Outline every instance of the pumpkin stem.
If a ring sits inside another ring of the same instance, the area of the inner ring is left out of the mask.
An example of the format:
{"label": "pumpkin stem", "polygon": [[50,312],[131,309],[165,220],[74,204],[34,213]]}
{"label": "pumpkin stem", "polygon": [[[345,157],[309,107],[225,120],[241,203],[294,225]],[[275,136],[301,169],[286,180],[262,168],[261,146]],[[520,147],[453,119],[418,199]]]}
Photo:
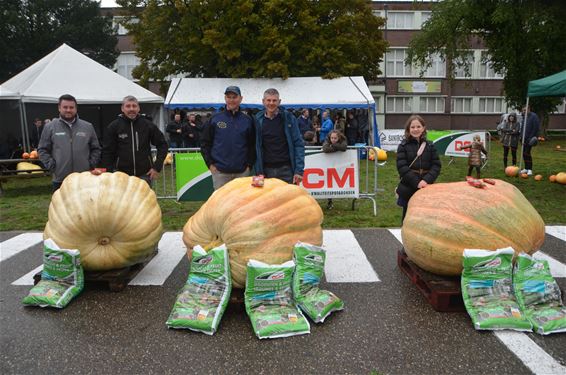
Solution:
{"label": "pumpkin stem", "polygon": [[207,246],[203,246],[203,249],[208,252],[210,250],[214,248],[223,244],[223,242],[222,240],[218,238],[219,239],[214,240],[206,245]]}
{"label": "pumpkin stem", "polygon": [[104,246],[110,243],[110,238],[105,236],[106,237],[103,237],[99,238],[98,242],[99,244]]}

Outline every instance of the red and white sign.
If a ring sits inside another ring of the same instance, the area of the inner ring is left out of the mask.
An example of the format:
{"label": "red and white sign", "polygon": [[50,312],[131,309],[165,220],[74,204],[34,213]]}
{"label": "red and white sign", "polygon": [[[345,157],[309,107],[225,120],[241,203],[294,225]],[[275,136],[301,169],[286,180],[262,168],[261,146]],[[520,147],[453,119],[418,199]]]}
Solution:
{"label": "red and white sign", "polygon": [[453,140],[448,146],[445,153],[446,156],[461,157],[468,157],[469,153],[469,149],[462,150],[461,147],[468,145],[472,143],[475,136],[480,136],[480,139],[486,148],[486,132],[475,132],[473,133],[468,133],[461,136]]}
{"label": "red and white sign", "polygon": [[305,156],[305,167],[303,177],[302,185],[315,199],[338,198],[359,198],[359,170],[357,156],[357,150],[348,150],[344,152],[324,153],[319,152],[313,153],[307,153]]}

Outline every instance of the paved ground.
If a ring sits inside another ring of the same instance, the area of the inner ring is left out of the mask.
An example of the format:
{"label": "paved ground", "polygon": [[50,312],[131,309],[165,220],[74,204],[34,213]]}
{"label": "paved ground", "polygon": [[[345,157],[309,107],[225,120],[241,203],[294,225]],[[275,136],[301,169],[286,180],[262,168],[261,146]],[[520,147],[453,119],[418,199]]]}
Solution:
{"label": "paved ground", "polygon": [[[311,335],[261,341],[253,334],[249,320],[242,306],[232,304],[226,311],[217,334],[211,336],[185,331],[167,330],[165,323],[179,289],[186,279],[188,263],[185,257],[173,258],[171,270],[164,261],[160,267],[168,274],[161,285],[130,285],[119,294],[97,289],[87,289],[63,311],[24,307],[20,302],[30,289],[30,285],[12,285],[24,276],[41,264],[41,245],[37,244],[6,259],[8,244],[22,238],[29,245],[34,243],[31,237],[17,237],[21,232],[0,233],[2,256],[0,263],[0,373],[5,374],[59,373],[134,374],[149,373],[258,374],[369,374],[373,371],[385,374],[510,374],[548,373],[566,374],[566,333],[547,336],[504,331],[498,333],[474,331],[467,313],[436,313],[396,265],[396,253],[402,247],[392,231],[385,229],[325,232],[325,239],[354,233],[350,245],[338,242],[334,244],[355,248],[359,245],[362,251],[352,253],[356,260],[335,262],[337,269],[327,271],[329,279],[324,286],[344,299],[347,309],[333,315],[321,325],[311,324]],[[554,272],[566,272],[566,245],[562,226],[557,237],[548,234],[542,251],[556,260]],[[561,289],[566,290],[566,278],[558,277]],[[375,270],[373,281],[368,277],[367,268]]]}

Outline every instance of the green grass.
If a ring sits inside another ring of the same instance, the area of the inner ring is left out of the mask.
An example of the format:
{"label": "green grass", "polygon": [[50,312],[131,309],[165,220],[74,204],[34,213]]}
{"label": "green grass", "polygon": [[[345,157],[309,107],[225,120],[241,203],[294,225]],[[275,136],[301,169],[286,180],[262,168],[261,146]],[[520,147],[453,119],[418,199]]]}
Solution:
{"label": "green grass", "polygon": [[[540,144],[533,149],[534,173],[543,175],[543,180],[538,182],[533,179],[509,178],[504,175],[502,161],[502,146],[497,142],[493,141],[488,165],[482,171],[482,177],[502,179],[517,186],[542,216],[547,225],[566,224],[566,186],[548,182],[548,176],[566,170],[566,152],[555,151],[556,144],[566,148],[566,137],[560,137]],[[319,201],[325,215],[323,228],[399,227],[402,211],[395,203],[394,190],[399,180],[395,166],[395,153],[389,153],[389,160],[384,167],[378,167],[378,186],[380,190],[376,193],[377,209],[377,216],[373,216],[373,205],[369,199],[358,199],[355,204],[356,209],[352,211],[352,199],[334,199],[334,210],[326,210],[326,200]],[[50,179],[46,177],[12,179],[7,182],[3,182],[4,194],[0,199],[0,230],[42,230],[46,222],[51,193]],[[188,218],[199,209],[201,202],[177,202],[173,199],[161,199],[159,202],[162,208],[164,227],[168,230],[181,230]],[[443,167],[438,182],[462,181],[467,171],[467,159],[457,158],[455,162],[448,166],[449,158],[442,157]],[[369,190],[373,191],[373,169],[371,169]],[[162,189],[159,180],[156,188]],[[362,191],[366,183],[362,182]],[[361,174],[364,182],[365,173]],[[366,163],[362,163],[363,171]],[[165,173],[165,178],[171,178]]]}

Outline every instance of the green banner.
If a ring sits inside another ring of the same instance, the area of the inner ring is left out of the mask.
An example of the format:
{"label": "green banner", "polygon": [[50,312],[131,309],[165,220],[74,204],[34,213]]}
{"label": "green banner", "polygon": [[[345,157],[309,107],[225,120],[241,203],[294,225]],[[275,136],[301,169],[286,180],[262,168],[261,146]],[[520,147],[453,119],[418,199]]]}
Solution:
{"label": "green banner", "polygon": [[177,201],[206,201],[213,192],[213,187],[212,178],[208,169],[200,153],[196,152],[190,153],[175,153]]}
{"label": "green banner", "polygon": [[438,155],[444,155],[446,152],[449,145],[457,138],[470,132],[465,131],[438,130],[427,130],[427,139],[433,142],[437,151]]}

